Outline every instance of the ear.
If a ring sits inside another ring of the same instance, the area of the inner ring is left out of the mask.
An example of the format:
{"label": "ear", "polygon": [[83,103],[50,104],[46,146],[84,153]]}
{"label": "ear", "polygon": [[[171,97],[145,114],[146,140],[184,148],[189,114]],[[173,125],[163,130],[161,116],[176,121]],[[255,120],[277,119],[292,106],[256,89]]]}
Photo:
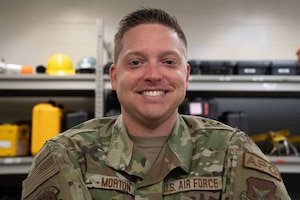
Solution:
{"label": "ear", "polygon": [[190,69],[190,65],[191,64],[187,63],[186,77],[186,90],[188,87],[189,83]]}
{"label": "ear", "polygon": [[114,64],[112,64],[109,69],[109,74],[110,78],[111,86],[113,90],[116,90],[116,84],[117,86],[116,81],[116,69]]}

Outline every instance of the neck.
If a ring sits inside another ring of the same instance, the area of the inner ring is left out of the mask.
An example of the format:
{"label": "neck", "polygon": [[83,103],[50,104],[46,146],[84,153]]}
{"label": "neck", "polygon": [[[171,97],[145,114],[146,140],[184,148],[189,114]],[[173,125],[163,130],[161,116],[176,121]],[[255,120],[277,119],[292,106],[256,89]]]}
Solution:
{"label": "neck", "polygon": [[136,136],[151,137],[166,136],[170,135],[176,122],[177,117],[177,113],[165,120],[156,120],[158,121],[152,120],[144,120],[144,121],[140,119],[138,120],[133,119],[126,115],[122,114],[124,122],[126,126],[127,130],[130,135]]}

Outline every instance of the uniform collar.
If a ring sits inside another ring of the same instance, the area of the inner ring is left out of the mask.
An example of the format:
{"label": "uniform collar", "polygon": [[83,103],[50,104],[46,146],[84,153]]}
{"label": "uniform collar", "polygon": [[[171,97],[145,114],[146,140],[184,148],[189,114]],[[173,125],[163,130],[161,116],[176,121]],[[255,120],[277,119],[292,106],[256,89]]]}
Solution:
{"label": "uniform collar", "polygon": [[131,139],[129,138],[126,127],[122,119],[122,115],[120,115],[116,120],[112,130],[112,135],[110,148],[107,155],[107,165],[111,166],[117,170],[119,170],[123,171],[128,166],[130,162],[133,149],[133,143]]}
{"label": "uniform collar", "polygon": [[[122,119],[122,114],[117,119],[113,127],[112,131],[112,135],[110,148],[108,152],[107,159],[107,165],[117,170],[125,171],[130,164],[130,163],[135,157],[133,154],[134,145],[132,141],[129,137],[126,127]],[[192,144],[191,137],[188,125],[185,122],[181,115],[178,115],[177,120],[174,127],[169,139],[168,140],[168,146],[167,151],[174,155],[171,157],[176,157],[177,159],[175,162],[185,171],[188,173],[190,169],[190,165],[192,158]]]}
{"label": "uniform collar", "polygon": [[171,151],[175,154],[178,159],[180,163],[181,168],[188,173],[190,170],[190,164],[192,159],[193,149],[190,129],[181,115],[178,115],[176,123],[174,127],[171,135],[168,142],[169,142],[169,147]]}

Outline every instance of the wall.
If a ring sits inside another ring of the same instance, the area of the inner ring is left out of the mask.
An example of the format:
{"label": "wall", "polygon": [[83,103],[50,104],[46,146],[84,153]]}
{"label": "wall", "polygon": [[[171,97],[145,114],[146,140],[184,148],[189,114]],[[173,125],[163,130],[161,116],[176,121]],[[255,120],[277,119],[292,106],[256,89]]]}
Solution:
{"label": "wall", "polygon": [[110,47],[119,19],[129,12],[141,6],[161,7],[177,17],[185,31],[189,42],[189,59],[296,59],[295,52],[300,45],[299,37],[300,1],[296,0],[190,0],[183,1],[179,0],[148,0],[112,0],[108,1],[102,0],[28,0],[24,1],[12,0],[0,0],[0,57],[4,58],[8,63],[25,64],[36,66],[41,64],[46,65],[49,57],[54,53],[61,52],[70,56],[75,65],[81,57],[86,55],[97,56],[97,40],[96,19],[101,17],[104,21],[104,41]]}

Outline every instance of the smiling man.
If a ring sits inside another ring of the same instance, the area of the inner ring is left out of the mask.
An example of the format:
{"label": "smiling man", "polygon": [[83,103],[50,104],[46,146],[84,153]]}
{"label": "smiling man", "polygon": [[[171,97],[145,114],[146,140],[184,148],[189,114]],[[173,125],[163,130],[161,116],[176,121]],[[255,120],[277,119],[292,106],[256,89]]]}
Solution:
{"label": "smiling man", "polygon": [[121,106],[123,119],[130,134],[135,135],[152,136],[169,135],[175,123],[178,112],[178,106],[183,102],[188,84],[189,70],[190,69],[186,59],[186,47],[183,41],[180,40],[176,31],[164,25],[151,23],[153,24],[144,24],[136,26],[128,30],[124,35],[122,41],[122,48],[110,69],[110,74],[112,87],[117,93]]}
{"label": "smiling man", "polygon": [[124,17],[120,22],[118,31],[115,36],[114,51],[114,62],[110,68],[110,76],[112,88],[116,92],[121,105],[121,112],[119,116],[106,117],[85,122],[70,129],[47,142],[35,158],[27,178],[23,183],[22,199],[88,199],[107,200],[111,199],[138,200],[168,200],[191,199],[195,200],[218,199],[226,200],[233,199],[251,200],[256,199],[290,199],[279,172],[277,168],[271,164],[260,150],[245,133],[214,120],[194,116],[180,115],[177,110],[185,98],[190,72],[190,67],[187,61],[187,42],[184,34],[176,19],[161,9],[143,8]]}

